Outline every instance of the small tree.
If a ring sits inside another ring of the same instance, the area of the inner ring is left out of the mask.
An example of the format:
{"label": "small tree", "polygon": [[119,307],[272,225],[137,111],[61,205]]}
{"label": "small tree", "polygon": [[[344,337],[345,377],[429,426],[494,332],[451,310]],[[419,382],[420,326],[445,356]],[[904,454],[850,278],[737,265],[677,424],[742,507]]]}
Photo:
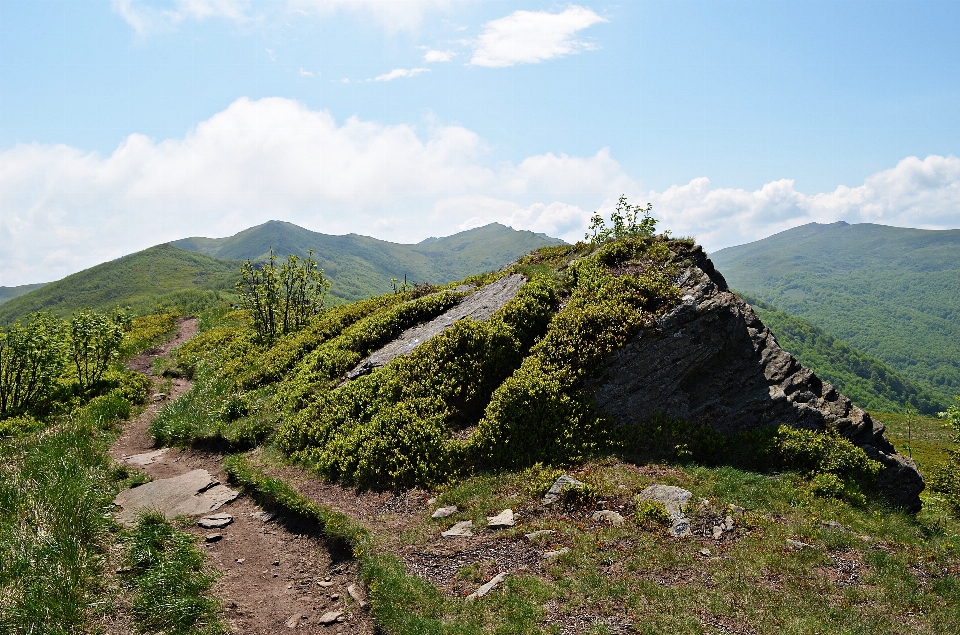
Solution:
{"label": "small tree", "polygon": [[77,379],[81,390],[86,390],[99,382],[109,365],[118,355],[124,335],[122,326],[109,316],[95,311],[86,309],[75,312],[70,323],[70,355],[75,367]]}
{"label": "small tree", "polygon": [[[955,514],[960,514],[960,449],[949,450],[950,458],[947,464],[939,469],[932,475],[931,482],[932,489],[945,495],[945,497]],[[939,413],[942,418],[946,419],[948,427],[952,428],[955,443],[960,445],[960,396],[955,397],[957,402],[945,412]]]}
{"label": "small tree", "polygon": [[0,328],[0,418],[37,409],[48,399],[55,382],[63,370],[64,326],[62,321],[52,315],[39,313],[32,315],[25,326],[18,321],[5,332]]}
{"label": "small tree", "polygon": [[248,260],[241,266],[241,280],[236,284],[241,306],[251,311],[254,321],[254,326],[261,341],[268,342],[283,334],[297,330],[306,324],[312,316],[324,308],[324,296],[330,287],[310,249],[305,259],[292,254],[288,258],[287,262],[277,267],[275,253],[271,248],[267,263],[257,267]]}
{"label": "small tree", "polygon": [[645,207],[638,205],[630,205],[625,195],[622,195],[611,217],[612,227],[608,228],[603,218],[599,213],[595,212],[591,219],[589,230],[585,235],[586,240],[595,243],[601,243],[611,239],[620,239],[635,236],[652,236],[654,232],[658,221],[651,216],[652,210],[652,203],[648,203]]}

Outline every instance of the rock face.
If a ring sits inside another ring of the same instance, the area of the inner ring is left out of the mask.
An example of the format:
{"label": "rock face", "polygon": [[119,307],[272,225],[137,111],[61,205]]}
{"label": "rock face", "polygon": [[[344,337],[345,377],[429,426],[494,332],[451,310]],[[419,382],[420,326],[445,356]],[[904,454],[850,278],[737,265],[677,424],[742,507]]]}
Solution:
{"label": "rock face", "polygon": [[457,321],[467,317],[477,320],[488,320],[493,313],[515,297],[521,286],[526,282],[526,278],[519,274],[511,274],[485,286],[464,298],[459,304],[427,323],[410,328],[403,332],[400,337],[374,352],[346,374],[348,380],[355,379],[385,365],[398,356],[409,354],[418,346],[450,327]]}
{"label": "rock face", "polygon": [[863,449],[867,455],[885,465],[879,479],[880,488],[891,502],[914,512],[921,508],[919,496],[925,485],[913,461],[898,454],[890,442],[883,437],[884,427],[783,350],[749,305],[729,290],[725,281],[698,245],[685,255],[692,263],[679,278],[683,302],[660,320],[656,328],[647,329],[606,360],[598,379],[591,383],[600,411],[627,426],[661,413],[711,427],[725,434],[781,424],[814,430],[832,429]]}

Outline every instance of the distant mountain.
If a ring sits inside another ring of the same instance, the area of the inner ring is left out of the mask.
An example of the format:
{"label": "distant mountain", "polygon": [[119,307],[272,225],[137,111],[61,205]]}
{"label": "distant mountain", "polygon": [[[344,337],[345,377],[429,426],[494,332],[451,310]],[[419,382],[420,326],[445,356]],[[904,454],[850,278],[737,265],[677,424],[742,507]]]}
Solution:
{"label": "distant mountain", "polygon": [[165,244],[157,246],[104,263],[49,284],[5,303],[0,308],[0,324],[6,324],[35,311],[46,310],[65,316],[79,308],[88,307],[100,310],[108,310],[118,306],[130,306],[138,313],[151,312],[159,306],[180,306],[188,310],[198,310],[218,300],[221,291],[231,295],[238,274],[240,262],[218,260],[202,254],[188,252]]}
{"label": "distant mountain", "polygon": [[832,224],[807,224],[746,245],[723,249],[710,256],[731,287],[790,314],[803,317],[824,332],[887,364],[922,389],[928,390],[945,401],[960,393],[960,257],[960,230],[933,231],[841,222]]}
{"label": "distant mountain", "polygon": [[196,237],[173,241],[173,246],[219,258],[242,260],[265,260],[271,247],[282,260],[290,254],[305,255],[310,248],[320,266],[333,283],[332,294],[343,300],[353,301],[392,290],[391,277],[416,282],[444,283],[477,273],[498,269],[534,249],[549,245],[564,244],[561,240],[527,231],[520,231],[495,223],[442,238],[431,239],[415,245],[394,243],[355,234],[329,235],[311,231],[287,222],[270,221],[225,238],[216,239]]}
{"label": "distant mountain", "polygon": [[933,415],[946,409],[947,401],[941,396],[919,386],[886,364],[833,337],[803,318],[780,311],[750,296],[744,296],[767,326],[773,331],[781,347],[795,355],[803,365],[815,371],[820,378],[830,383],[860,407],[868,410],[895,413],[904,412],[909,405],[926,415]]}
{"label": "distant mountain", "polygon": [[281,259],[292,253],[304,255],[310,248],[333,285],[330,300],[334,303],[357,300],[392,290],[391,277],[416,282],[444,283],[474,274],[498,269],[538,247],[563,243],[558,239],[494,224],[417,245],[398,244],[357,235],[333,236],[313,232],[289,223],[272,221],[226,238],[188,238],[157,246],[96,266],[12,299],[0,306],[0,326],[35,311],[48,310],[64,315],[85,306],[103,310],[129,305],[138,313],[150,312],[161,306],[178,306],[187,311],[198,311],[216,302],[235,301],[234,289],[242,259],[264,260],[272,247]]}
{"label": "distant mountain", "polygon": [[0,305],[10,300],[30,292],[43,286],[47,283],[37,283],[31,284],[10,287],[0,286]]}

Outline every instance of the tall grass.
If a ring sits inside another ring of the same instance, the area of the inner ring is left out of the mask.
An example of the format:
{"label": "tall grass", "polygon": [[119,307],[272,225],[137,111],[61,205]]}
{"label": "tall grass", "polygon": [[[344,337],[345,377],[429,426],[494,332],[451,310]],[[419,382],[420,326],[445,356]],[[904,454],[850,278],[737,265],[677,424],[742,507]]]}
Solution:
{"label": "tall grass", "polygon": [[120,396],[110,395],[94,399],[85,407],[51,428],[0,443],[0,633],[67,634],[79,632],[93,610],[112,523],[110,515],[114,490],[111,484],[110,461],[106,452],[112,427],[130,412],[130,404]]}
{"label": "tall grass", "polygon": [[225,632],[218,616],[221,605],[206,594],[216,577],[204,570],[204,554],[196,545],[196,539],[189,534],[175,529],[160,512],[147,511],[139,515],[135,527],[126,539],[125,562],[132,576],[131,582],[134,590],[133,613],[141,629],[148,632],[160,632],[172,635],[204,635]]}

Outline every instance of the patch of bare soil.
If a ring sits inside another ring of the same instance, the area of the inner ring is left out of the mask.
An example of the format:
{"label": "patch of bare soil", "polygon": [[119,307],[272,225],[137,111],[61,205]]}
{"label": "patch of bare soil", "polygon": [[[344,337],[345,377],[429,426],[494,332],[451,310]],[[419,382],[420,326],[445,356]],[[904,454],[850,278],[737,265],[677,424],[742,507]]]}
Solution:
{"label": "patch of bare soil", "polygon": [[[233,523],[221,529],[206,530],[194,525],[185,529],[200,538],[210,566],[222,574],[212,589],[224,607],[224,620],[233,632],[255,635],[288,634],[292,629],[309,628],[312,632],[368,635],[374,632],[372,620],[350,597],[347,590],[350,585],[359,585],[355,563],[345,554],[331,551],[313,526],[304,525],[301,521],[280,515],[264,520],[263,511],[246,496],[242,495],[216,511],[233,516]],[[224,483],[228,480],[222,468],[223,453],[213,449],[182,449],[169,448],[146,464],[134,466],[156,479],[171,478],[201,467]],[[121,436],[110,450],[116,461],[155,450],[148,428],[164,401],[154,401],[151,393],[151,405],[138,417],[127,424]],[[129,362],[129,367],[152,376],[153,358],[169,355],[170,350],[189,339],[196,331],[196,318],[187,318],[181,321],[177,336],[162,347],[144,353]],[[118,602],[120,618],[111,619],[108,633],[132,633],[128,615],[124,620],[122,602]],[[175,378],[168,399],[174,399],[190,389],[191,381]],[[318,621],[325,613],[343,611],[340,621],[324,626]],[[208,543],[204,537],[215,532],[221,539]]]}

